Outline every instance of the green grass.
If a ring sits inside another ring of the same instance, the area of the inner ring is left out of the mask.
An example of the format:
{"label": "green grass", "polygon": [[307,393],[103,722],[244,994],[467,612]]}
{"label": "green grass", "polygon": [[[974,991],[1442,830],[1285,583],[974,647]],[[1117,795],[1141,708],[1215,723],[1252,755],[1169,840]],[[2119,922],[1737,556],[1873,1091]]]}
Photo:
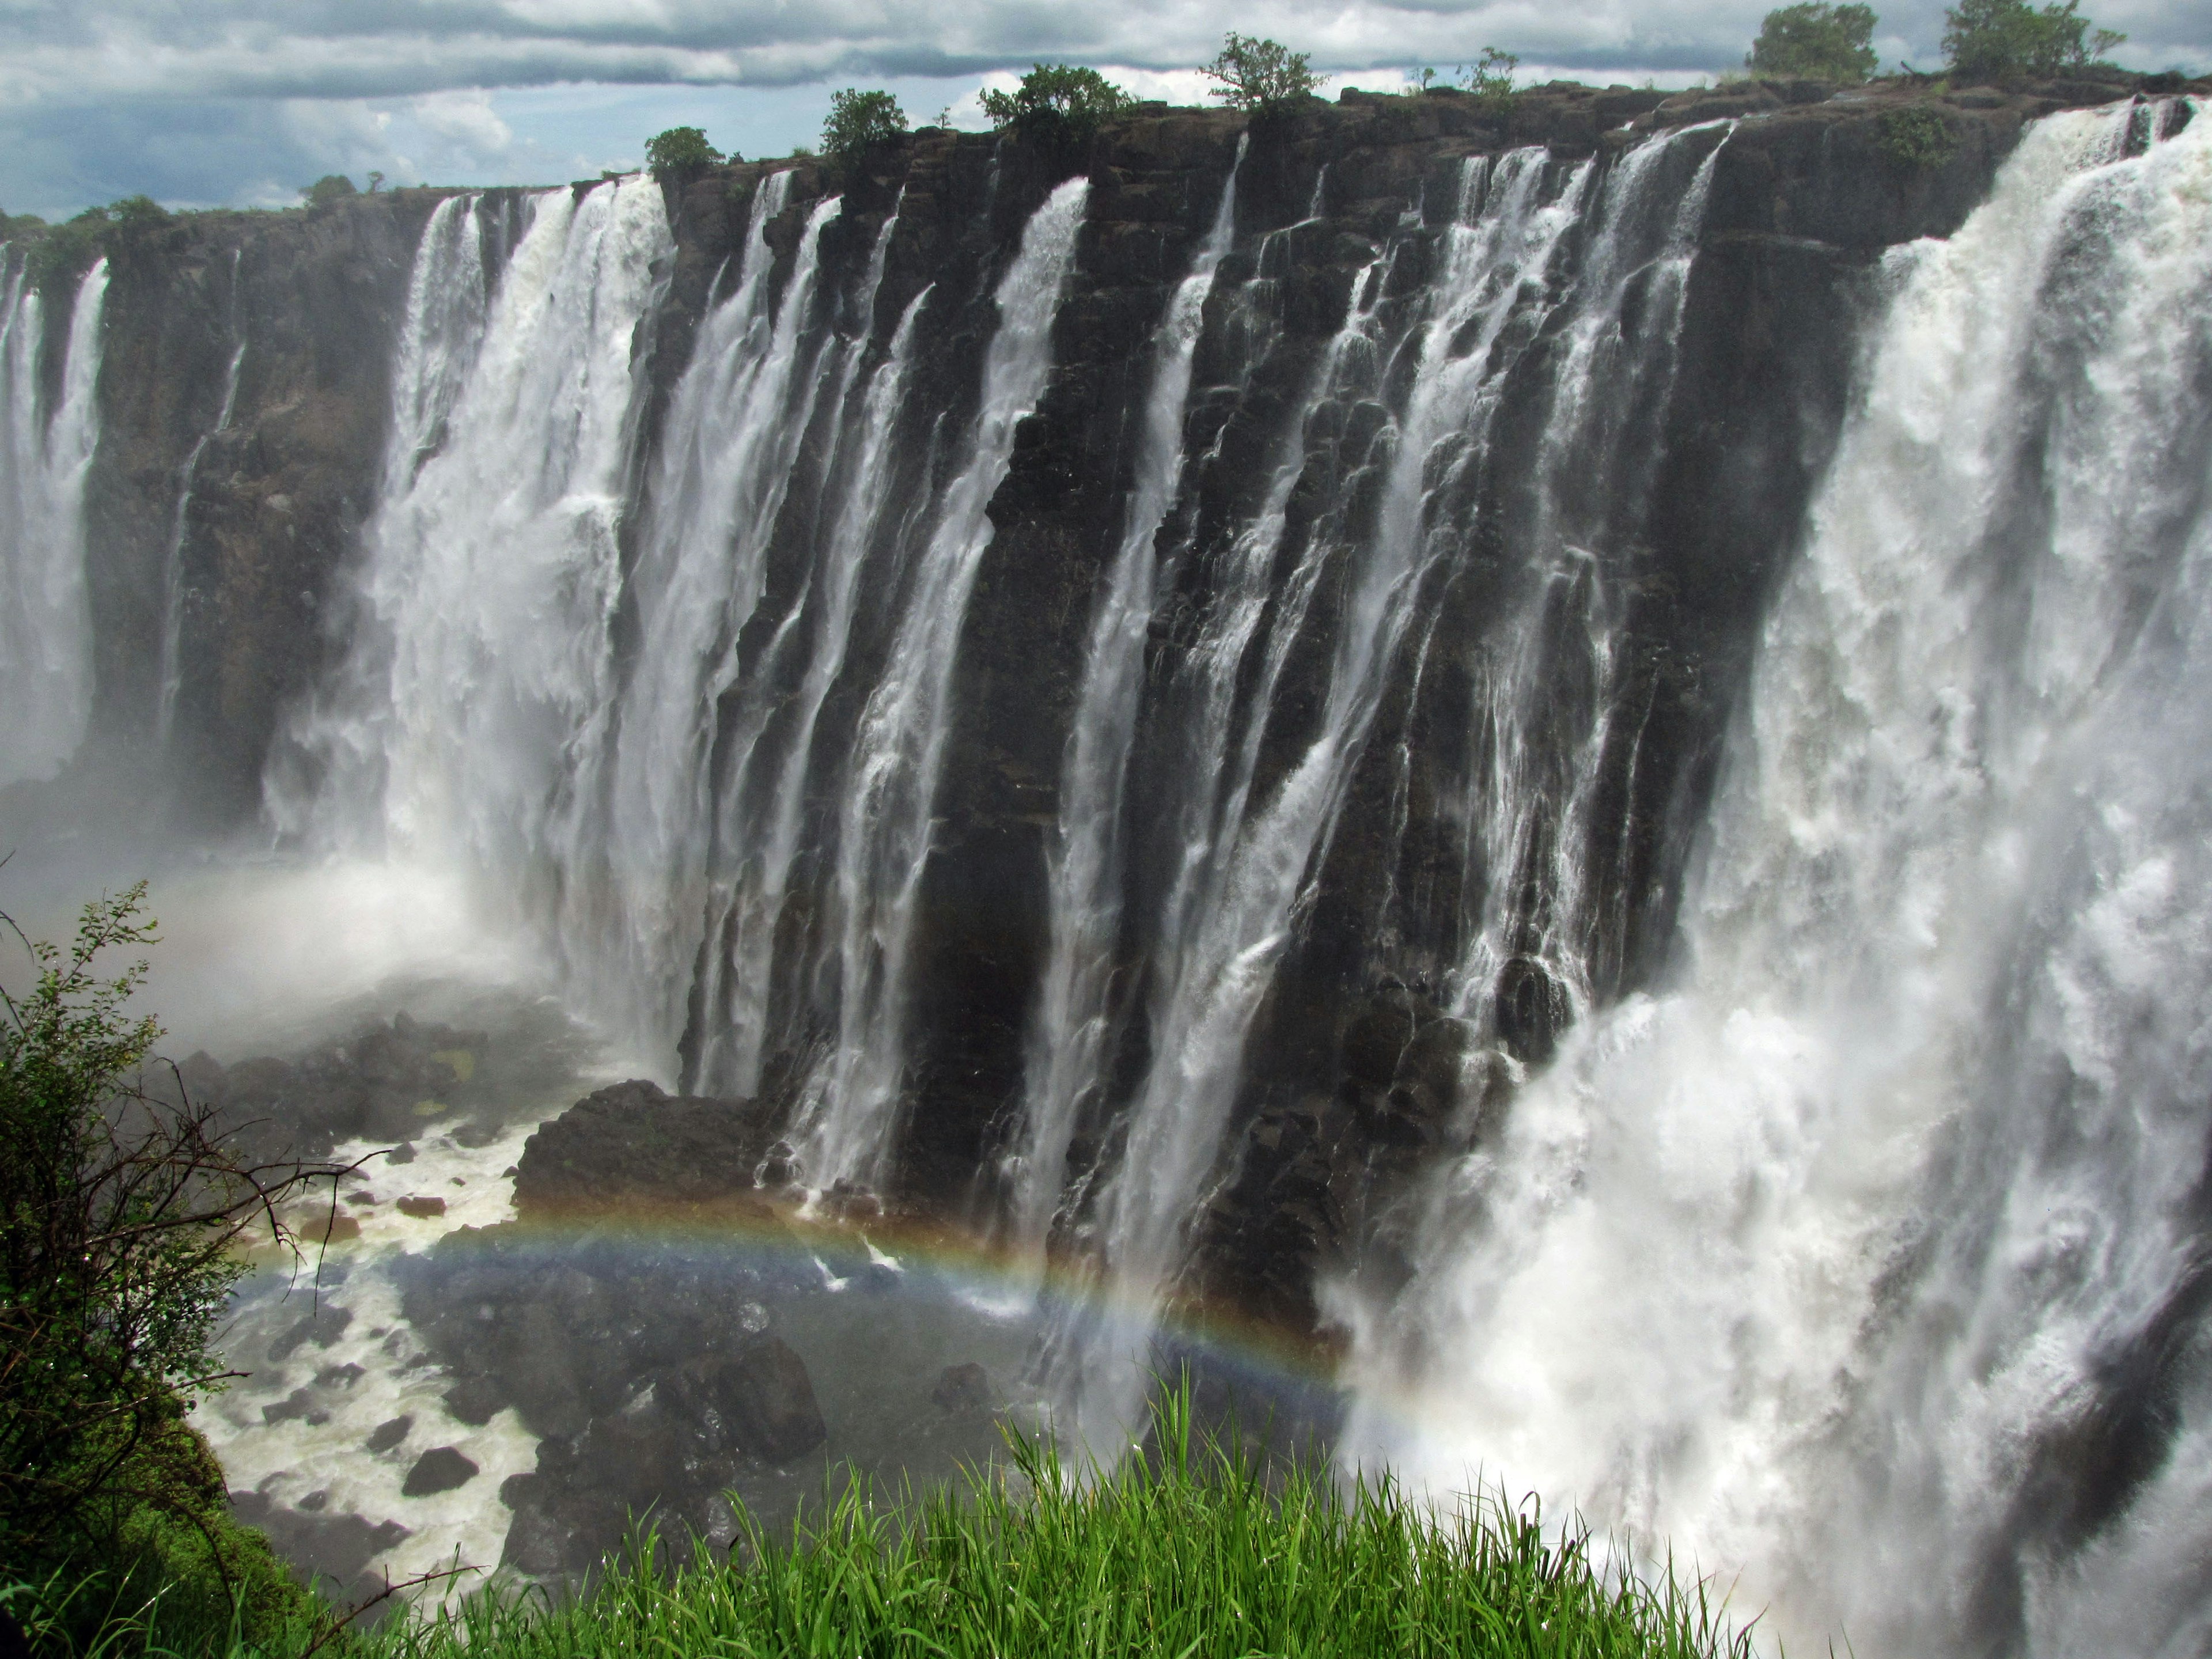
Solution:
{"label": "green grass", "polygon": [[1153,1453],[1087,1482],[1071,1481],[1048,1447],[1016,1441],[1012,1467],[912,1504],[876,1503],[860,1482],[790,1536],[741,1535],[732,1565],[694,1552],[680,1561],[649,1534],[579,1602],[555,1607],[541,1597],[485,1595],[325,1647],[366,1659],[574,1659],[620,1654],[653,1659],[1046,1659],[1077,1656],[1207,1659],[1384,1655],[1747,1659],[1751,1646],[1700,1584],[1649,1583],[1594,1560],[1586,1535],[1560,1540],[1530,1513],[1483,1498],[1439,1520],[1388,1479],[1342,1487],[1321,1468],[1269,1468],[1237,1442],[1194,1434],[1187,1395],[1158,1409]]}

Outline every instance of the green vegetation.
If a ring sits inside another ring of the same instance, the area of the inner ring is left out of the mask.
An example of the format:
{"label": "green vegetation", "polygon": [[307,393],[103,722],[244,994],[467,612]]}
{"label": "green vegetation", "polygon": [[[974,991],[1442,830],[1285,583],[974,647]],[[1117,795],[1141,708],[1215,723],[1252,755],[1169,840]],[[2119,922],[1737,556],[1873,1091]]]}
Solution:
{"label": "green vegetation", "polygon": [[350,179],[343,175],[325,175],[301,192],[310,207],[324,207],[351,198],[358,193]]}
{"label": "green vegetation", "polygon": [[1869,5],[1807,0],[1768,12],[1745,65],[1756,75],[1783,78],[1802,78],[1846,83],[1863,82],[1874,73],[1879,59],[1870,42],[1878,15]]}
{"label": "green vegetation", "polygon": [[659,183],[684,182],[724,161],[722,155],[708,143],[702,130],[690,125],[667,129],[647,142],[646,153],[648,168],[653,179]]}
{"label": "green vegetation", "polygon": [[1930,170],[1948,161],[1956,147],[1957,138],[1940,110],[1925,104],[1916,104],[1885,112],[1877,123],[1876,142],[1886,158],[1900,168],[1913,172]]}
{"label": "green vegetation", "polygon": [[1273,40],[1243,36],[1233,32],[1225,36],[1224,49],[1202,72],[1220,83],[1209,94],[1233,108],[1256,117],[1279,115],[1316,93],[1321,77],[1310,70],[1309,54],[1293,52]]}
{"label": "green vegetation", "polygon": [[1104,119],[1128,106],[1132,95],[1089,67],[1036,64],[1012,93],[986,88],[980,94],[981,106],[996,130],[1031,140],[1062,145],[1086,143]]}
{"label": "green vegetation", "polygon": [[856,1482],[814,1527],[782,1540],[750,1531],[733,1550],[734,1568],[697,1559],[672,1576],[647,1544],[581,1605],[561,1611],[483,1598],[459,1613],[368,1639],[409,1659],[566,1659],[617,1653],[936,1659],[1113,1656],[1120,1659],[1242,1659],[1245,1656],[1407,1654],[1747,1656],[1748,1638],[1731,1632],[1701,1587],[1651,1586],[1599,1565],[1585,1536],[1551,1537],[1536,1513],[1485,1498],[1439,1524],[1389,1480],[1361,1481],[1348,1492],[1321,1468],[1270,1469],[1240,1444],[1194,1433],[1188,1394],[1176,1394],[1157,1410],[1152,1453],[1088,1481],[1071,1481],[1048,1448],[1016,1439],[1012,1474],[906,1510],[877,1508]]}
{"label": "green vegetation", "polygon": [[2124,41],[2126,35],[2094,27],[2091,20],[2078,15],[2078,0],[2047,4],[2039,11],[2024,0],[1964,0],[1947,10],[1942,46],[1953,72],[1962,76],[1992,77],[2019,74],[2048,76],[2086,67]]}
{"label": "green vegetation", "polygon": [[1480,60],[1474,66],[1462,65],[1459,77],[1463,87],[1484,105],[1500,113],[1511,107],[1514,94],[1513,75],[1519,64],[1518,57],[1492,46],[1485,46]]}
{"label": "green vegetation", "polygon": [[831,93],[830,111],[822,127],[821,143],[823,154],[842,163],[850,163],[873,148],[893,140],[908,131],[908,120],[895,95],[886,90],[860,90],[849,88]]}
{"label": "green vegetation", "polygon": [[0,1560],[68,1590],[39,1613],[56,1628],[149,1584],[164,1587],[165,1615],[266,1628],[305,1616],[309,1605],[257,1539],[228,1520],[220,1468],[183,1419],[186,1407],[227,1380],[207,1346],[252,1233],[291,1241],[277,1206],[309,1183],[343,1173],[332,1166],[252,1166],[231,1152],[210,1111],[139,1086],[159,1026],[125,1007],[146,971],[143,959],[109,976],[100,959],[155,942],[142,884],[87,906],[69,949],[15,935],[30,954],[33,983],[20,996],[0,988]]}

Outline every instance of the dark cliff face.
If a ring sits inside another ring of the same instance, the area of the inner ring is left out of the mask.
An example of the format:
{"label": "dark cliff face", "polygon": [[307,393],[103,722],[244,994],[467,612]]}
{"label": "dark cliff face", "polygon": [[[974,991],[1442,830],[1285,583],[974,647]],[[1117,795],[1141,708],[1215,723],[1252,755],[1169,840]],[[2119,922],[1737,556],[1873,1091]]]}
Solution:
{"label": "dark cliff face", "polygon": [[109,750],[147,751],[161,716],[165,609],[179,607],[173,736],[160,763],[185,821],[222,826],[255,810],[263,758],[282,709],[311,684],[329,649],[322,612],[374,501],[388,415],[392,342],[405,305],[416,241],[440,194],[411,190],[281,215],[198,214],[112,237],[99,443],[86,505],[96,652],[95,742]]}
{"label": "dark cliff face", "polygon": [[[1547,1057],[1560,1022],[1663,973],[1684,872],[1764,607],[1838,430],[1856,333],[1886,249],[1957,227],[2033,116],[2125,95],[2125,86],[2072,82],[2009,90],[1755,85],[1681,96],[1557,86],[1522,94],[1503,112],[1460,95],[1347,96],[1252,130],[1224,279],[1249,278],[1262,237],[1277,232],[1273,347],[1258,365],[1234,363],[1218,285],[1201,343],[1184,453],[1207,453],[1174,518],[1196,549],[1156,622],[1148,670],[1157,678],[1182,647],[1176,617],[1204,613],[1207,538],[1252,511],[1274,437],[1341,320],[1354,277],[1387,243],[1409,292],[1433,259],[1465,158],[1542,143],[1554,168],[1613,161],[1654,131],[1737,122],[1681,141],[1683,176],[1711,160],[1672,373],[1631,457],[1636,506],[1589,588],[1561,587],[1554,625],[1566,641],[1603,595],[1613,708],[1577,833],[1599,890],[1586,907],[1589,983],[1571,992],[1530,955],[1508,957],[1485,1026],[1445,1017],[1441,981],[1463,951],[1468,884],[1525,884],[1528,927],[1549,901],[1528,872],[1474,872],[1450,849],[1479,766],[1464,673],[1392,672],[1315,885],[1255,1021],[1243,1091],[1200,1237],[1203,1285],[1303,1332],[1313,1328],[1313,1273],[1354,1243],[1386,1263],[1391,1179],[1481,1129],[1486,1085]],[[1157,326],[1222,197],[1243,128],[1225,113],[1140,106],[1077,154],[928,131],[872,155],[848,177],[806,162],[768,234],[782,283],[813,203],[837,190],[844,208],[823,239],[824,294],[847,295],[896,211],[871,317],[832,299],[821,323],[881,354],[896,319],[927,289],[894,501],[925,501],[947,481],[995,319],[990,290],[1030,216],[1060,178],[1085,171],[1092,186],[1042,404],[1020,428],[962,636],[915,970],[915,1013],[898,1168],[907,1199],[946,1209],[984,1203],[1022,1085],[1024,1030],[1048,940],[1046,854],[1093,602],[1121,529]],[[200,447],[182,520],[180,683],[168,758],[211,822],[250,821],[271,731],[331,655],[346,566],[378,487],[393,349],[415,245],[438,193],[410,191],[274,218],[204,215],[146,235],[114,263],[100,451],[91,494],[101,733],[127,738],[153,730],[164,582],[186,463]],[[1419,595],[1423,647],[1439,665],[1480,659],[1497,617],[1526,600],[1510,536],[1537,508],[1520,491],[1543,434],[1542,368],[1565,343],[1543,339],[1504,389],[1498,455],[1478,488],[1498,538],[1450,562]],[[763,165],[718,169],[667,191],[678,248],[665,302],[636,343],[650,360],[641,472],[702,317],[732,282]],[[1287,650],[1285,689],[1260,736],[1261,785],[1279,780],[1317,720],[1331,608],[1323,602]],[[849,661],[823,714],[814,811],[827,815],[842,752],[889,643],[889,604],[864,606]],[[778,519],[757,628],[770,628],[805,580],[813,527],[801,502]],[[763,1089],[770,1107],[823,1033],[789,986],[782,988]],[[1292,497],[1293,526],[1362,509],[1361,409],[1335,416],[1342,502]],[[1144,1064],[1136,1006],[1155,941],[1133,920],[1117,959],[1126,1074]],[[1143,883],[1171,855],[1139,781],[1127,803]],[[796,936],[822,925],[829,872],[803,861],[784,923]],[[1899,139],[1904,110],[1933,115],[1920,160]],[[230,422],[216,433],[231,353],[245,343]],[[1109,1124],[1082,1125],[1076,1161],[1098,1156]],[[807,437],[809,466],[836,440],[826,423]],[[1249,369],[1238,398],[1207,394]]]}

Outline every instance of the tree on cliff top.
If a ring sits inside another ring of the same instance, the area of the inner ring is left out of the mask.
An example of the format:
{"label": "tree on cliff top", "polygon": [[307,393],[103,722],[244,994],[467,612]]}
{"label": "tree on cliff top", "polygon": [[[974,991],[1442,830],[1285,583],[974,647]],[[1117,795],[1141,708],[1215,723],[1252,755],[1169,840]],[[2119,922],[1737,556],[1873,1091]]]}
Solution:
{"label": "tree on cliff top", "polygon": [[667,129],[647,142],[646,153],[649,172],[658,183],[686,180],[723,161],[722,155],[708,143],[702,130],[690,125]]}
{"label": "tree on cliff top", "polygon": [[1088,141],[1103,120],[1129,106],[1131,94],[1091,68],[1073,65],[1036,64],[1012,93],[985,88],[978,96],[983,112],[1000,132],[1012,131],[1023,138],[1060,143],[1078,143]]}
{"label": "tree on cliff top", "polygon": [[1990,76],[2018,74],[2050,76],[2087,66],[2125,40],[2125,34],[2094,27],[2091,20],[2078,15],[2078,0],[2047,4],[2039,11],[2024,0],[1965,0],[1947,10],[1942,50],[1954,72],[1961,76]]}
{"label": "tree on cliff top", "polygon": [[1853,3],[1825,3],[1820,0],[1807,0],[1768,12],[1745,64],[1755,75],[1853,83],[1867,81],[1877,66],[1879,59],[1870,43],[1878,16],[1869,5]]}
{"label": "tree on cliff top", "polygon": [[1202,72],[1220,83],[1209,94],[1232,107],[1255,116],[1276,114],[1316,94],[1321,78],[1310,70],[1309,54],[1291,52],[1285,46],[1271,40],[1241,36],[1232,32],[1225,36],[1224,49]]}
{"label": "tree on cliff top", "polygon": [[357,191],[350,179],[343,175],[326,175],[301,191],[309,206],[320,207],[353,197]]}
{"label": "tree on cliff top", "polygon": [[830,110],[822,127],[822,153],[841,162],[849,163],[876,146],[890,142],[908,131],[908,119],[894,94],[888,91],[847,88],[831,93]]}
{"label": "tree on cliff top", "polygon": [[331,1164],[252,1165],[234,1152],[210,1109],[145,1091],[138,1080],[161,1030],[153,1020],[125,1011],[147,969],[143,960],[107,978],[98,959],[155,942],[142,884],[86,906],[70,949],[28,939],[0,915],[30,954],[33,983],[19,995],[0,988],[0,1561],[32,1562],[64,1553],[95,1508],[112,1509],[118,1483],[180,1431],[179,1410],[227,1380],[208,1345],[231,1287],[244,1270],[240,1248],[263,1228],[281,1245],[294,1240],[278,1206],[313,1182],[334,1181],[346,1170]]}

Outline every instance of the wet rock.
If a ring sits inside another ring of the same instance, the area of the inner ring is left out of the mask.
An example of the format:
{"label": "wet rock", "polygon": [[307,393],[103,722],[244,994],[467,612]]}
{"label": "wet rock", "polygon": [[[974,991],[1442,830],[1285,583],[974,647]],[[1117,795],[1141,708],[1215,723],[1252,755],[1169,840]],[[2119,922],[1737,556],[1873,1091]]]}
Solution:
{"label": "wet rock", "polygon": [[736,1356],[704,1356],[685,1363],[665,1387],[673,1407],[692,1424],[717,1424],[736,1447],[771,1462],[787,1462],[817,1447],[826,1437],[826,1430],[805,1364],[797,1352],[775,1336],[763,1336],[749,1342]]}
{"label": "wet rock", "polygon": [[401,1212],[411,1218],[428,1219],[443,1216],[447,1210],[447,1203],[444,1198],[438,1196],[412,1194],[398,1199],[397,1206]]}
{"label": "wet rock", "polygon": [[329,1413],[318,1407],[315,1395],[306,1387],[293,1390],[282,1402],[261,1408],[264,1425],[271,1425],[288,1421],[303,1421],[318,1425],[329,1421]]}
{"label": "wet rock", "polygon": [[309,1340],[324,1348],[344,1332],[354,1318],[350,1310],[337,1304],[326,1304],[303,1316],[270,1344],[267,1355],[272,1362],[281,1363]]}
{"label": "wet rock", "polygon": [[471,1426],[483,1426],[506,1403],[502,1390],[487,1377],[467,1377],[444,1395],[444,1403],[448,1413],[459,1421]]}
{"label": "wet rock", "polygon": [[1568,1023],[1571,1010],[1565,989],[1541,962],[1526,956],[1510,958],[1501,971],[1497,988],[1494,1018],[1499,1038],[1514,1058],[1528,1064],[1544,1065],[1554,1055],[1559,1035]]}
{"label": "wet rock", "polygon": [[444,1446],[428,1449],[417,1460],[402,1484],[403,1496],[412,1497],[433,1495],[456,1489],[470,1482],[479,1472],[479,1466],[453,1446]]}
{"label": "wet rock", "polygon": [[372,1453],[379,1454],[397,1447],[405,1440],[413,1425],[412,1414],[404,1414],[380,1423],[370,1434],[364,1443],[366,1449]]}
{"label": "wet rock", "polygon": [[744,1101],[670,1096],[649,1081],[634,1080],[599,1090],[538,1129],[527,1141],[514,1178],[514,1206],[526,1219],[593,1214],[641,1205],[668,1207],[746,1206],[767,1215],[757,1198],[754,1171],[764,1160],[771,1139],[764,1116]]}
{"label": "wet rock", "polygon": [[955,1414],[988,1411],[993,1404],[993,1395],[988,1372],[982,1364],[972,1362],[945,1367],[931,1392],[931,1400],[940,1410]]}
{"label": "wet rock", "polygon": [[396,1165],[410,1164],[416,1160],[418,1152],[411,1141],[403,1141],[383,1155],[386,1164]]}

